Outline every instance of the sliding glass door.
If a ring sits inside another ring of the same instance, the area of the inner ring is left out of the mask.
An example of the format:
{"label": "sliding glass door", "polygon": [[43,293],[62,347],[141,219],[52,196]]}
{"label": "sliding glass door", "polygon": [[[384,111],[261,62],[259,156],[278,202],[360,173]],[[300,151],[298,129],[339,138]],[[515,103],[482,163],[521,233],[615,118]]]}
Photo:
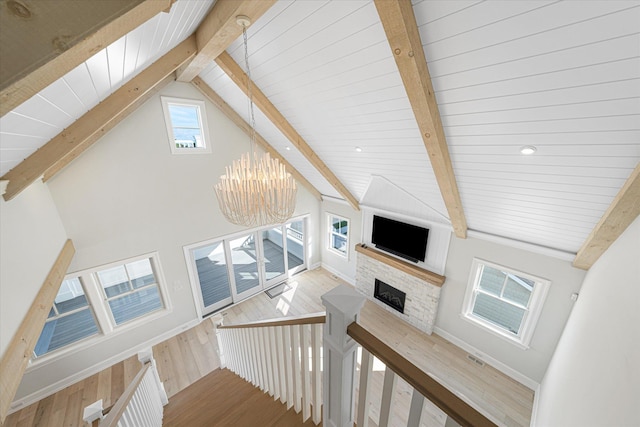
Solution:
{"label": "sliding glass door", "polygon": [[185,249],[189,261],[194,290],[199,300],[199,305],[203,315],[211,313],[281,283],[293,274],[306,268],[305,241],[305,220],[301,219],[279,226],[271,227],[201,245],[196,245]]}
{"label": "sliding glass door", "polygon": [[264,288],[268,288],[281,282],[287,278],[287,260],[285,256],[285,242],[283,238],[283,233],[282,226],[278,226],[260,232],[261,237],[263,268]]}
{"label": "sliding glass door", "polygon": [[232,297],[224,242],[220,241],[195,249],[191,251],[196,270],[201,300],[201,306],[205,313],[212,312],[232,303]]}
{"label": "sliding glass door", "polygon": [[233,272],[234,284],[233,291],[234,301],[240,300],[259,292],[262,288],[258,267],[258,255],[256,247],[256,238],[259,233],[255,232],[228,241],[229,251],[231,258],[231,269]]}

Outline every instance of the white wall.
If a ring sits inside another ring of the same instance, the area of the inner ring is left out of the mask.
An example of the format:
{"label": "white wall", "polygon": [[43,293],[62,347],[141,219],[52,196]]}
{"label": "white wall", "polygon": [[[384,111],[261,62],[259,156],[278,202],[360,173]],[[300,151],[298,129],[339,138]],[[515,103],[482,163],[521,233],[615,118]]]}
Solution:
{"label": "white wall", "polygon": [[640,314],[640,217],[638,217],[589,270],[585,278],[579,298],[572,312],[540,387],[537,410],[534,416],[535,426],[563,426],[597,427],[604,426],[628,427],[640,425]]}
{"label": "white wall", "polygon": [[[498,362],[499,366],[515,372],[520,380],[532,388],[541,381],[573,305],[570,299],[572,293],[579,291],[585,272],[572,267],[570,262],[474,238],[460,239],[452,235],[445,272],[446,280],[442,288],[438,316],[436,322],[436,332],[462,341],[480,351],[481,358],[486,355]],[[479,326],[461,318],[461,311],[471,266],[474,256],[486,260],[549,280],[551,284],[547,298],[529,348],[525,350],[504,339],[490,333]]]}
{"label": "white wall", "polygon": [[[166,280],[173,309],[171,313],[153,322],[101,340],[96,344],[43,366],[33,366],[24,378],[17,396],[22,397],[111,357],[129,352],[135,346],[197,319],[182,246],[243,230],[227,222],[220,213],[213,188],[226,166],[249,150],[249,138],[207,100],[206,109],[213,150],[211,154],[171,155],[159,94],[156,95],[106,135],[97,143],[50,182],[51,193],[70,237],[74,241],[77,252],[69,272],[81,270],[155,251],[159,253],[162,271]],[[318,221],[319,201],[299,185],[296,215],[311,213],[311,221]],[[204,98],[191,84],[173,83],[161,91],[163,95],[196,99]],[[320,262],[319,250],[315,250],[311,262]]]}
{"label": "white wall", "polygon": [[[345,202],[337,201],[333,201],[329,199],[324,199],[321,205],[321,211],[319,237],[321,244],[321,252],[322,266],[329,271],[335,274],[350,283],[355,284],[356,272],[356,258],[355,245],[362,242],[362,211],[357,211]],[[349,220],[349,250],[346,258],[336,252],[329,249],[329,245],[328,232],[329,228],[328,219],[328,214],[334,214]]]}
{"label": "white wall", "polygon": [[[26,314],[60,252],[67,238],[64,228],[47,186],[38,180],[9,202],[0,197],[0,285],[0,354],[4,355],[5,350]],[[6,182],[3,182],[0,193],[4,193]]]}

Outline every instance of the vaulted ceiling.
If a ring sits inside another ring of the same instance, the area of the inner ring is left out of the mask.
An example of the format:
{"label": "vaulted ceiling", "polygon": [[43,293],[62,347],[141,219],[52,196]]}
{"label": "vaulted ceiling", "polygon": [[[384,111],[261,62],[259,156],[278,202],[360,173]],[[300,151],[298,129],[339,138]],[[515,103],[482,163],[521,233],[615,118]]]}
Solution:
{"label": "vaulted ceiling", "polygon": [[[20,86],[24,99],[12,95],[9,78],[2,72],[2,117],[0,121],[0,174],[10,180],[25,176],[17,166],[39,148],[61,136],[73,123],[72,134],[88,112],[119,90],[133,92],[141,85],[130,80],[169,52],[182,80],[191,80],[205,92],[210,91],[247,122],[247,101],[238,67],[244,68],[244,50],[237,28],[230,32],[219,16],[256,13],[248,30],[251,72],[257,95],[256,131],[320,194],[345,199],[356,208],[373,176],[380,176],[449,219],[458,236],[469,230],[575,254],[582,248],[606,246],[640,211],[640,1],[413,1],[408,16],[390,0],[240,2],[196,0],[166,1],[167,12],[138,12],[139,25],[130,31],[115,17],[91,25],[104,29],[114,19],[117,37],[104,49],[97,49],[42,89],[31,83]],[[19,0],[2,1],[2,18],[30,29],[38,15],[54,32],[68,27],[64,15],[48,21],[39,14],[37,2],[23,0],[33,17],[25,18],[8,7]],[[7,25],[2,25],[1,64],[11,63]],[[529,145],[537,147],[534,155],[521,155],[520,148]],[[33,173],[39,176],[52,168],[49,164]],[[138,9],[154,2],[137,0]],[[21,53],[37,48],[23,43]],[[588,268],[592,258],[576,264]],[[89,139],[98,140],[100,132],[95,131]]]}

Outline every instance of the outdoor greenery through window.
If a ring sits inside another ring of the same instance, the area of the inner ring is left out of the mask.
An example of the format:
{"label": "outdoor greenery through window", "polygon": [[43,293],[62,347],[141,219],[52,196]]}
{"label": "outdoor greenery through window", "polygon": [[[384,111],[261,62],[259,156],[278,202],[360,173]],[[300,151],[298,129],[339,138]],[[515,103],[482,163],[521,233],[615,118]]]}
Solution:
{"label": "outdoor greenery through window", "polygon": [[86,297],[82,284],[77,277],[63,281],[51,309],[43,329],[34,349],[34,356],[39,356],[97,334],[99,330],[92,310]]}
{"label": "outdoor greenery through window", "polygon": [[162,102],[172,154],[184,153],[211,152],[210,146],[207,141],[209,135],[206,122],[205,105],[203,101],[164,97],[162,97]]}
{"label": "outdoor greenery through window", "polygon": [[542,279],[485,261],[474,259],[463,310],[463,314],[465,318],[485,327],[491,331],[521,344],[526,347],[529,343],[550,283]]}
{"label": "outdoor greenery through window", "polygon": [[329,248],[346,257],[348,254],[348,240],[349,220],[329,213]]}

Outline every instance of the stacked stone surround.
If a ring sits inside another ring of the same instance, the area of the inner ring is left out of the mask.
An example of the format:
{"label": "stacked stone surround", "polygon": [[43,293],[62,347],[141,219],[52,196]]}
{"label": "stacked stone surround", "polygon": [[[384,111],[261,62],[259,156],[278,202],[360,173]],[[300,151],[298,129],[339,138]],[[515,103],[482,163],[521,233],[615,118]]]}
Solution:
{"label": "stacked stone surround", "polygon": [[[391,313],[403,319],[410,324],[430,335],[433,331],[437,313],[441,288],[407,273],[401,271],[384,263],[358,252],[357,256],[356,289],[367,298]],[[375,279],[378,279],[406,293],[404,313],[399,312],[378,300],[374,298]]]}

